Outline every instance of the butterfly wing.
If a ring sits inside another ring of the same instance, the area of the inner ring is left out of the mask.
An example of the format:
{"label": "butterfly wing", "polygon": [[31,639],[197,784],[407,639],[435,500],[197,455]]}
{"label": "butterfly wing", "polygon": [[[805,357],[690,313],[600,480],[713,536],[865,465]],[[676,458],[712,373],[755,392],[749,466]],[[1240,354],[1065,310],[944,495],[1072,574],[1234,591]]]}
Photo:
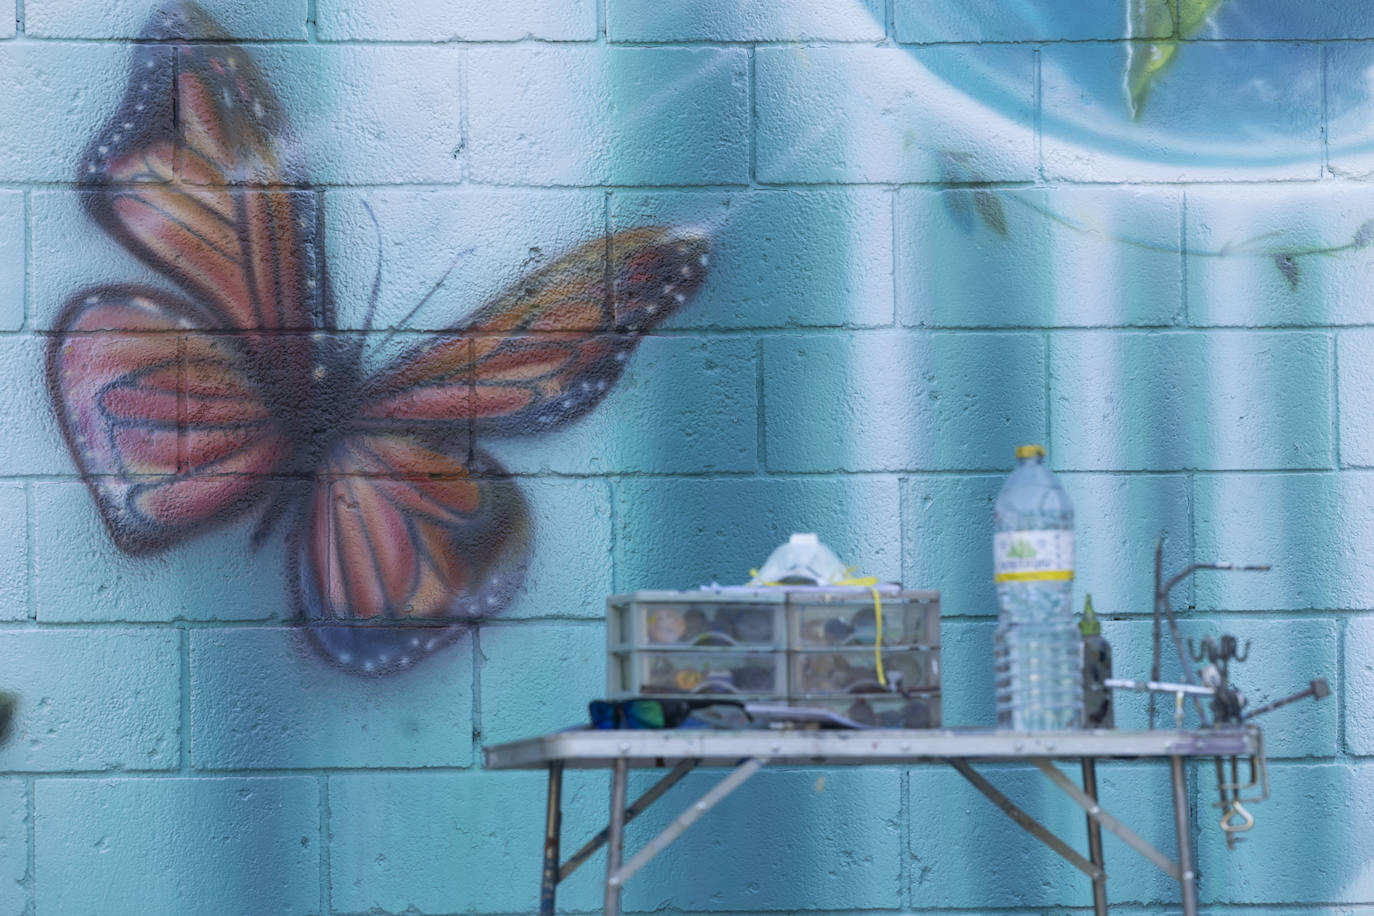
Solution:
{"label": "butterfly wing", "polygon": [[[159,82],[149,74],[166,65],[166,45],[138,45],[126,94],[116,114],[95,138],[82,160],[83,203],[94,219],[132,253],[190,293],[203,325],[233,330],[309,330],[332,321],[319,277],[318,207],[295,160],[286,119],[271,88],[248,54],[236,46],[196,43],[174,46],[172,80]],[[180,4],[159,14],[145,37],[159,40],[184,34],[215,35],[219,30],[194,4]]]}
{"label": "butterfly wing", "polygon": [[[567,422],[591,409],[614,384],[640,335],[685,302],[701,285],[709,244],[699,233],[647,227],[593,242],[528,277],[478,311],[467,326],[408,351],[371,381],[349,431],[326,460],[300,538],[296,563],[301,599],[315,645],[338,665],[367,674],[404,668],[452,637],[454,618],[491,616],[504,605],[521,581],[530,539],[528,513],[515,485],[492,460],[470,446],[469,432],[532,432]],[[433,629],[405,629],[386,625],[400,618],[435,622]]]}
{"label": "butterfly wing", "polygon": [[375,380],[362,414],[364,421],[450,424],[461,418],[470,418],[475,434],[524,434],[550,429],[586,414],[612,389],[640,337],[692,297],[705,277],[710,245],[704,234],[666,227],[644,227],[591,242],[521,281],[474,314],[466,328],[416,347]]}
{"label": "butterfly wing", "polygon": [[66,307],[47,353],[47,371],[52,397],[63,434],[117,546],[131,554],[151,551],[232,516],[262,495],[269,473],[282,466],[290,452],[290,438],[282,423],[267,410],[258,387],[245,371],[237,349],[224,337],[193,329],[194,305],[160,291],[130,286],[92,289]]}
{"label": "butterfly wing", "polygon": [[[373,675],[401,669],[448,642],[461,629],[451,625],[454,618],[488,616],[505,604],[522,579],[529,538],[528,512],[514,482],[484,455],[470,461],[466,436],[443,436],[432,430],[405,433],[397,429],[349,434],[336,445],[320,469],[300,533],[295,574],[311,637],[325,655],[347,669]],[[410,627],[393,626],[403,619]]]}
{"label": "butterfly wing", "polygon": [[[52,399],[68,445],[118,546],[133,553],[155,549],[238,513],[264,492],[269,474],[292,469],[314,413],[314,374],[320,367],[309,331],[328,319],[317,255],[317,206],[290,161],[286,121],[270,88],[246,53],[232,46],[198,43],[170,47],[157,41],[185,35],[222,35],[195,4],[172,4],[156,14],[145,37],[156,41],[137,45],[123,102],[84,155],[80,179],[82,202],[92,217],[124,247],[189,294],[189,299],[149,289],[117,286],[83,290],[66,305],[47,359]],[[157,77],[170,64],[170,79]]]}

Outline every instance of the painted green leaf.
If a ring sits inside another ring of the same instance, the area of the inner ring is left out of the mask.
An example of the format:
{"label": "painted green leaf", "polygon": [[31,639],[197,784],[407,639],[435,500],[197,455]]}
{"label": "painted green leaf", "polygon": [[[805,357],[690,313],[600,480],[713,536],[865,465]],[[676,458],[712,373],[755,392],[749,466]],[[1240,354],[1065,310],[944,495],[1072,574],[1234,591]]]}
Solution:
{"label": "painted green leaf", "polygon": [[1150,42],[1133,41],[1128,44],[1125,84],[1132,117],[1139,118],[1150,89],[1157,78],[1171,62],[1180,49],[1180,40],[1194,37],[1225,0],[1127,0],[1128,38],[1155,38]]}

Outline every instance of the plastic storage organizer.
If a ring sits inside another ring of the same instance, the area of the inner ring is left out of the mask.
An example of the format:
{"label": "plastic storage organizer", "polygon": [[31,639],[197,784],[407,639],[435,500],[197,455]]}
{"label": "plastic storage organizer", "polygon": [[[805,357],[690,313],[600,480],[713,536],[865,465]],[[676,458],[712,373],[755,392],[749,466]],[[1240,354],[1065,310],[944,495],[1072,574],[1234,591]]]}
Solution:
{"label": "plastic storage organizer", "polygon": [[823,708],[863,723],[898,728],[920,728],[940,726],[940,612],[938,591],[907,591],[890,584],[879,587],[882,631],[879,645],[874,597],[870,588],[849,586],[737,588],[693,591],[643,591],[610,597],[607,601],[608,695],[613,698],[724,694],[736,699]]}

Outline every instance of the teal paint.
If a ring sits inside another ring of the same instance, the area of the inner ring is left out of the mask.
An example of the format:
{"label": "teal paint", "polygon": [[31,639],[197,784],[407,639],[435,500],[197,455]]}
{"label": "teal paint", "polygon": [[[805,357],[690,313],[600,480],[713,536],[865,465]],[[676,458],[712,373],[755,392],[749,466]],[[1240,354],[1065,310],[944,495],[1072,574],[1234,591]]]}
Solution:
{"label": "teal paint", "polygon": [[[213,532],[153,558],[129,558],[113,548],[60,440],[37,368],[64,301],[92,284],[161,280],[90,223],[72,190],[76,156],[113,110],[149,0],[89,9],[68,0],[25,0],[23,39],[0,33],[0,510],[12,523],[0,539],[0,688],[21,695],[15,736],[1,751],[0,803],[0,913],[526,913],[535,901],[542,780],[481,771],[481,746],[571,721],[600,682],[601,601],[612,590],[741,581],[792,530],[814,530],[864,571],[944,591],[946,721],[989,725],[992,593],[986,563],[991,501],[1017,441],[1044,440],[1080,511],[1079,587],[1098,597],[1123,674],[1148,664],[1149,559],[1155,536],[1166,530],[1166,570],[1194,560],[1274,561],[1268,575],[1200,574],[1173,593],[1190,636],[1231,631],[1259,646],[1240,683],[1260,703],[1326,674],[1337,695],[1269,716],[1276,791],[1238,851],[1224,852],[1204,766],[1194,787],[1204,898],[1216,914],[1346,914],[1374,908],[1368,831],[1371,578],[1369,263],[1372,14],[1350,3],[1228,0],[1151,86],[1138,118],[1125,106],[1125,10],[1046,3],[887,3],[787,3],[704,0],[668,7],[613,0],[519,0],[491,10],[452,4],[344,0],[286,3],[207,4],[277,87],[319,185],[342,328],[359,330],[379,258],[364,200],[381,223],[379,328],[396,323],[466,248],[473,248],[411,327],[432,332],[582,241],[642,225],[699,225],[717,246],[703,290],[636,352],[615,392],[586,420],[549,436],[491,447],[519,477],[534,531],[527,575],[504,613],[407,676],[370,683],[324,667],[293,642],[281,537],[253,549],[248,525]],[[1088,905],[1087,882],[1024,837],[949,772],[863,773],[761,773],[738,809],[716,811],[628,889],[630,910],[820,914],[938,908],[945,915]],[[1175,906],[1169,884],[1108,838],[1109,888],[1129,916]],[[1081,818],[1022,770],[994,767],[994,781],[1080,841]],[[1117,764],[1100,768],[1108,810],[1134,809],[1163,787],[1156,768]],[[605,780],[583,774],[569,780],[568,845],[597,828]],[[559,896],[571,913],[596,911],[599,857]],[[1168,812],[1153,810],[1137,824],[1162,849],[1173,843]],[[1144,702],[1122,699],[1121,723],[1143,724]],[[633,845],[663,823],[666,809],[635,827]]]}

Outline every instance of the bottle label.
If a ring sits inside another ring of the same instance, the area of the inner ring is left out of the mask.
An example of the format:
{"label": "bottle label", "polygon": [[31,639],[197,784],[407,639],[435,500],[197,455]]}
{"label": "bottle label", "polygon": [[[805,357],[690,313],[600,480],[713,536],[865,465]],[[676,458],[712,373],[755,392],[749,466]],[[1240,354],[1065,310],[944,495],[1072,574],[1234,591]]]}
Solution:
{"label": "bottle label", "polygon": [[999,532],[994,534],[994,581],[998,583],[1024,581],[1071,580],[1074,575],[1074,535],[1072,531],[1052,529]]}

